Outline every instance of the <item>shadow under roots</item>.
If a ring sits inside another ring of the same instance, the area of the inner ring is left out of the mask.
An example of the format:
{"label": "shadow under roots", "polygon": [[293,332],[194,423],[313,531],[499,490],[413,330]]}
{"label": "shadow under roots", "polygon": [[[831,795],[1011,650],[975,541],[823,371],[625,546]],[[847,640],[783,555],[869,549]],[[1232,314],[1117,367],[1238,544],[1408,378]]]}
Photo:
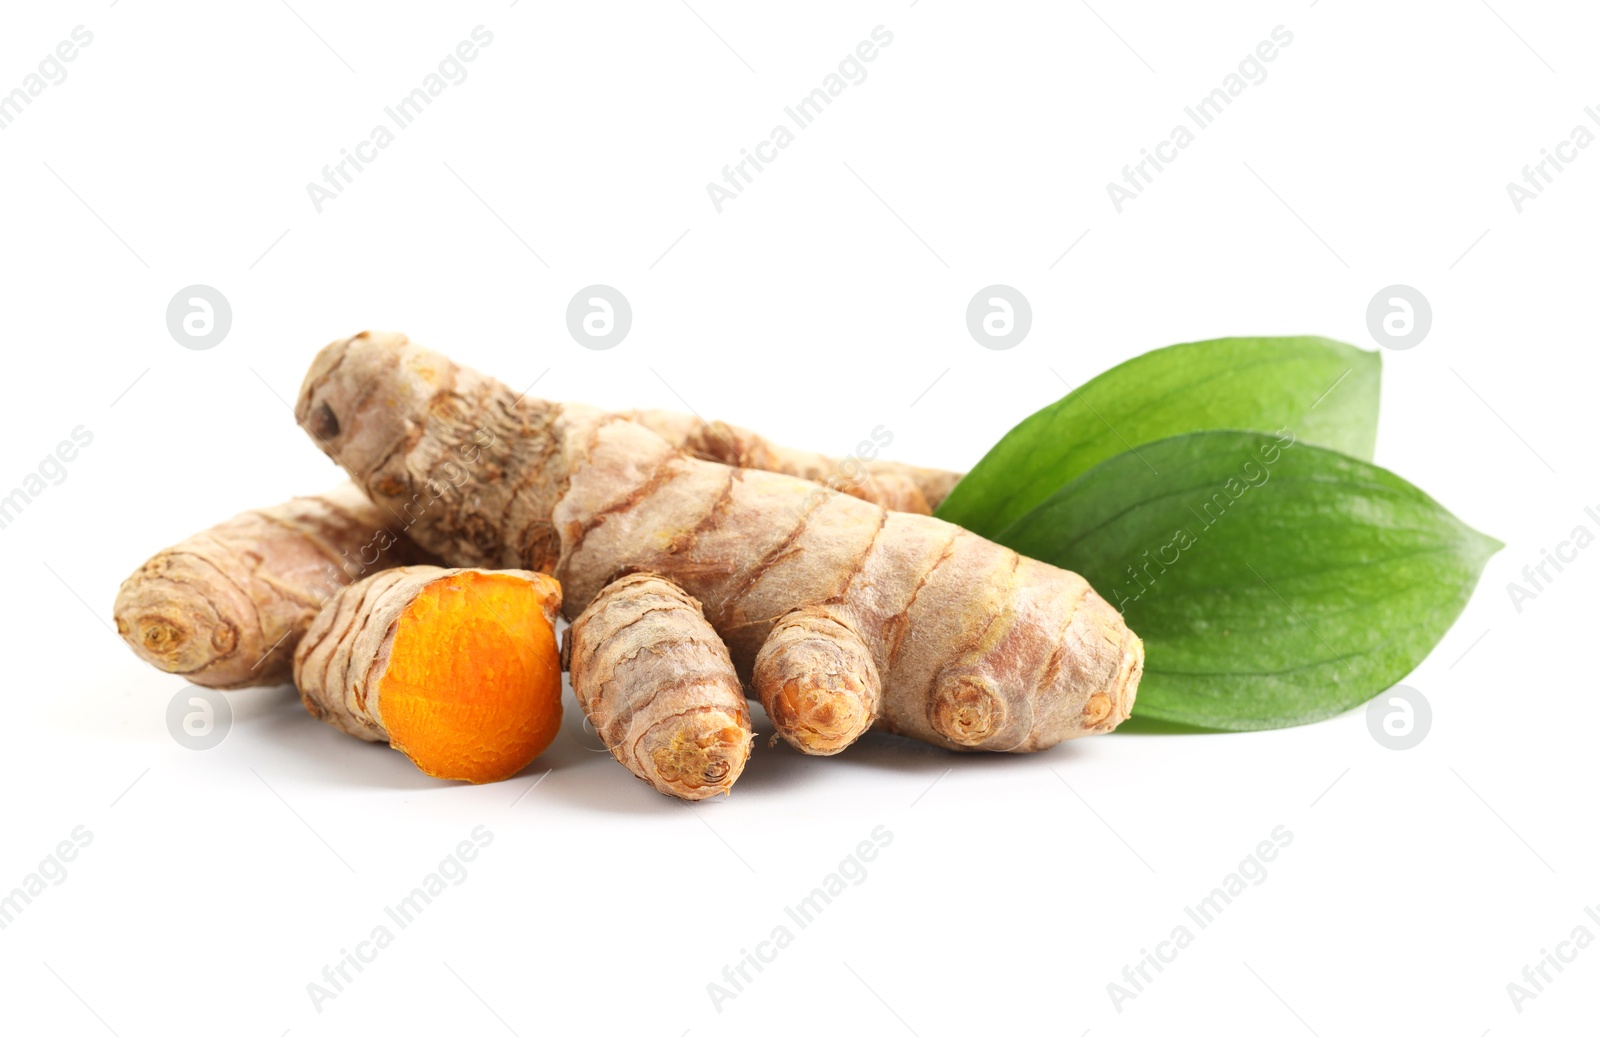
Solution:
{"label": "shadow under roots", "polygon": [[[743,799],[761,798],[799,788],[848,769],[887,771],[932,779],[949,770],[1025,769],[1036,766],[1041,755],[1060,762],[1071,756],[1070,742],[1041,753],[970,753],[950,751],[904,736],[873,730],[834,757],[809,756],[780,740],[773,744],[774,729],[758,702],[750,701],[754,741],[751,757],[733,790]],[[295,769],[313,780],[349,786],[414,792],[447,791],[465,784],[436,779],[421,772],[406,756],[383,743],[364,743],[308,715],[293,688],[288,685],[237,693],[234,726],[257,733],[291,758]],[[656,816],[722,801],[722,797],[690,804],[660,794],[619,764],[588,724],[568,685],[564,687],[562,727],[549,748],[514,777],[498,784],[528,793],[528,800],[550,795],[581,807],[627,815]],[[1165,722],[1133,718],[1117,730],[1134,734],[1216,733]]]}
{"label": "shadow under roots", "polygon": [[[956,752],[907,737],[873,730],[835,756],[812,756],[800,752],[781,740],[771,746],[772,725],[760,722],[757,726],[758,742],[749,764],[734,790],[760,794],[800,786],[826,773],[825,768],[847,768],[889,771],[910,776],[925,776],[930,780],[947,771],[1024,769],[1037,765],[1038,753]],[[1053,756],[1061,747],[1046,752]]]}
{"label": "shadow under roots", "polygon": [[657,792],[621,765],[599,739],[585,717],[570,688],[570,679],[564,676],[562,727],[551,746],[510,782],[526,785],[530,776],[541,782],[527,799],[550,795],[585,808],[639,816],[660,816],[681,808],[680,802]]}
{"label": "shadow under roots", "polygon": [[408,758],[383,743],[363,742],[309,716],[292,686],[246,692],[258,700],[248,712],[235,711],[235,727],[261,733],[280,752],[295,759],[294,770],[317,781],[360,787],[414,791],[443,787],[449,785],[420,772]]}

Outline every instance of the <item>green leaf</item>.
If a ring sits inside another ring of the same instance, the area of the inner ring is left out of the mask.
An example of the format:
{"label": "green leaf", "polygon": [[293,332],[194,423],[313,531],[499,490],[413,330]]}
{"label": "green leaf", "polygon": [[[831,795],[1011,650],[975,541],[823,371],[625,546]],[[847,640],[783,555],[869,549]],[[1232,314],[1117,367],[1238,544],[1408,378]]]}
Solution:
{"label": "green leaf", "polygon": [[1135,716],[1217,729],[1246,730],[1293,726],[1333,716],[1383,691],[1412,671],[1444,635],[1464,607],[1488,558],[1503,545],[1467,527],[1423,492],[1382,468],[1284,436],[1242,431],[1212,431],[1171,437],[1113,457],[1071,482],[1001,535],[1001,542],[1026,555],[1081,573],[1146,642],[1146,670],[1135,703]]}
{"label": "green leaf", "polygon": [[1071,480],[1114,455],[1176,434],[1216,429],[1293,430],[1299,439],[1370,461],[1375,442],[1381,361],[1378,354],[1320,337],[1218,339],[1157,349],[1112,368],[1017,425],[957,484],[935,514],[991,539]]}

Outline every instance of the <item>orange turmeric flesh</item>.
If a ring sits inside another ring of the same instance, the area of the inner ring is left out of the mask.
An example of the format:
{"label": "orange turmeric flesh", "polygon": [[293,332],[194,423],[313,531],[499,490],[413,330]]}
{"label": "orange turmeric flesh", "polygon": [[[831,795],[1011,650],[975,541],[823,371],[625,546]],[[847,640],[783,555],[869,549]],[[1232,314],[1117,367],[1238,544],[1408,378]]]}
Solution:
{"label": "orange turmeric flesh", "polygon": [[551,625],[544,620],[542,598],[533,584],[516,577],[468,570],[434,582],[423,589],[401,615],[379,687],[379,710],[393,747],[407,754],[422,771],[436,777],[477,782],[496,781],[513,776],[549,746],[559,729],[561,717],[561,681],[558,649]]}
{"label": "orange turmeric flesh", "polygon": [[295,652],[294,675],[304,704],[312,715],[364,741],[387,741],[432,777],[481,783],[511,778],[552,743],[561,722],[561,670],[554,628],[561,601],[560,583],[547,575],[523,570],[444,569],[432,566],[406,566],[382,571],[339,592],[317,617]]}

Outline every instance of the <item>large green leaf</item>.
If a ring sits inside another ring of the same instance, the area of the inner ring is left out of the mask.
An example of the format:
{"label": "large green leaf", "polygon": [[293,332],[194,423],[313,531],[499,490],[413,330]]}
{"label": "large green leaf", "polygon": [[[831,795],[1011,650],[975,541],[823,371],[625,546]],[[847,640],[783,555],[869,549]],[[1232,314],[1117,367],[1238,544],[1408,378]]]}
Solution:
{"label": "large green leaf", "polygon": [[1118,455],[1080,476],[1003,533],[999,540],[1019,552],[1082,573],[1146,642],[1147,664],[1134,715],[1217,729],[1245,730],[1292,726],[1335,715],[1385,690],[1416,667],[1456,620],[1498,542],[1474,531],[1412,485],[1379,467],[1293,439],[1258,432],[1216,431],[1175,436]]}
{"label": "large green leaf", "polygon": [[1001,439],[957,485],[936,511],[937,516],[992,538],[1074,478],[1112,456],[1173,435],[1214,429],[1293,430],[1300,439],[1370,461],[1375,440],[1381,363],[1378,354],[1320,337],[1218,339],[1157,349],[1114,367],[1024,420]]}

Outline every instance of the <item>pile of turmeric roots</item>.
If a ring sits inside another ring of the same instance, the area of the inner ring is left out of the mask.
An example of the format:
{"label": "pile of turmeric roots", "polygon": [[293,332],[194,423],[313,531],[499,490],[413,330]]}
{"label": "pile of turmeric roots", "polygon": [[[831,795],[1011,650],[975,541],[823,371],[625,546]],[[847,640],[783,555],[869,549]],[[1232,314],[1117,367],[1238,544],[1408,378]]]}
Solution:
{"label": "pile of turmeric roots", "polygon": [[[580,706],[616,759],[660,792],[692,801],[728,791],[745,767],[754,741],[746,696],[757,697],[781,739],[805,754],[837,754],[872,727],[956,750],[1029,751],[1114,728],[1131,713],[1144,651],[1119,614],[1078,575],[1017,554],[929,514],[960,476],[881,460],[841,464],[826,456],[778,447],[743,429],[664,412],[614,413],[520,397],[506,386],[394,334],[368,332],[328,345],[314,359],[295,406],[298,423],[354,481],[331,492],[241,514],[157,554],[123,583],[114,608],[118,631],[145,661],[199,685],[224,689],[294,681],[310,714],[360,739],[388,742],[437,778],[483,782],[514,776],[558,736],[564,668]],[[559,647],[554,631],[559,616],[571,622]]]}

